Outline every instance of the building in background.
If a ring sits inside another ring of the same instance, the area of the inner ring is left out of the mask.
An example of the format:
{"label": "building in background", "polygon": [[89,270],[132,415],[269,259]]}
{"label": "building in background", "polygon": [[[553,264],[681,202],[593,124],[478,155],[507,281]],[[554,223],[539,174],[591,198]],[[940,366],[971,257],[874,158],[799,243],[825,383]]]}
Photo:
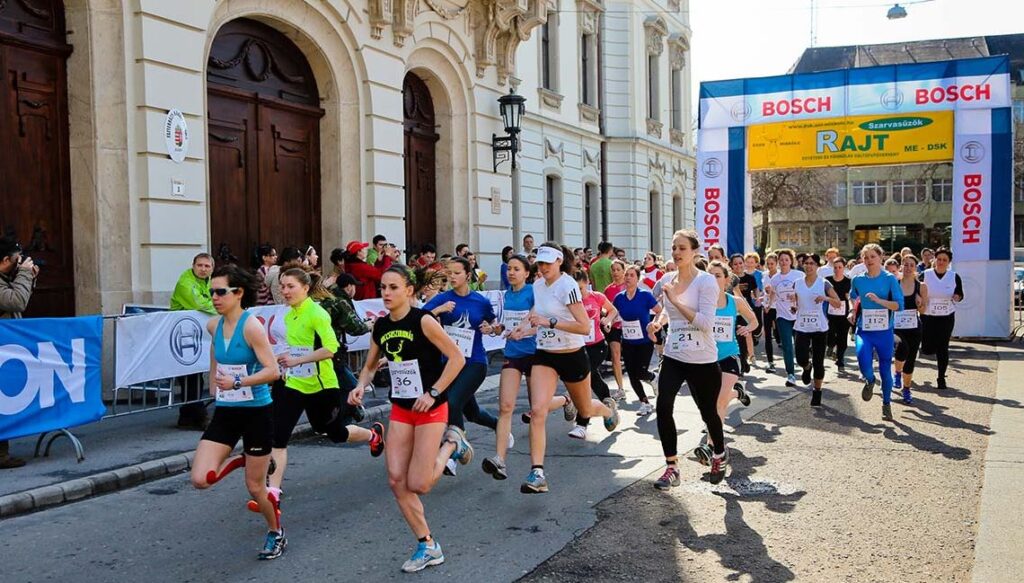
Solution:
{"label": "building in background", "polygon": [[[882,167],[845,168],[826,188],[829,203],[826,208],[811,215],[792,211],[770,211],[768,226],[761,224],[759,213],[754,213],[755,241],[761,241],[761,229],[769,229],[768,248],[788,247],[808,251],[836,247],[848,253],[868,243],[883,242],[896,249],[906,245],[914,247],[949,244],[953,191],[951,164],[931,164]],[[1016,246],[1024,246],[1024,177],[1021,172],[1024,134],[1024,34],[1013,34],[874,45],[812,48],[805,51],[789,73],[802,73],[860,67],[949,60],[1008,54],[1012,73],[1013,117],[1015,124],[1015,200],[1014,241]]]}
{"label": "building in background", "polygon": [[522,236],[530,233],[538,240],[555,239],[572,246],[596,246],[601,240],[610,240],[634,258],[649,250],[666,255],[673,229],[693,226],[694,208],[689,47],[690,32],[687,2],[674,0],[645,0],[633,1],[561,0],[551,3],[546,22],[535,31],[534,38],[521,44],[517,57],[518,92],[527,98],[528,112],[523,122],[523,149],[513,188],[513,225],[517,249]]}

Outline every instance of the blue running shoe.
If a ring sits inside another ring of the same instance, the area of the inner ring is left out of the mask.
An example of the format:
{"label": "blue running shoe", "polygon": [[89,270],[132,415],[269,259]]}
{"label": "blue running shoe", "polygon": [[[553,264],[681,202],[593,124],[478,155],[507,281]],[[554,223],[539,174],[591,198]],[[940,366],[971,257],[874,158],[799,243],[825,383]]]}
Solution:
{"label": "blue running shoe", "polygon": [[619,423],[618,403],[610,397],[603,400],[603,402],[611,411],[611,416],[604,419],[604,425],[607,431],[611,432],[615,430]]}
{"label": "blue running shoe", "polygon": [[435,540],[431,543],[423,542],[419,542],[416,550],[408,561],[403,564],[402,571],[408,573],[412,573],[420,571],[428,567],[442,564],[445,560],[441,547]]}
{"label": "blue running shoe", "polygon": [[913,400],[910,388],[903,388],[902,391],[902,398],[903,404],[907,405],[911,405],[913,402]]}
{"label": "blue running shoe", "polygon": [[272,560],[280,557],[283,553],[287,545],[287,541],[283,527],[280,531],[268,531],[263,549],[258,553],[258,560]]}
{"label": "blue running shoe", "polygon": [[902,389],[902,374],[896,373],[894,376],[893,388],[898,389]]}
{"label": "blue running shoe", "polygon": [[450,426],[447,434],[446,439],[456,444],[456,448],[451,457],[463,465],[468,465],[472,460],[474,455],[474,451],[472,446],[469,442],[463,430],[455,426]]}
{"label": "blue running shoe", "polygon": [[521,486],[521,493],[527,494],[534,493],[545,493],[549,491],[546,478],[540,469],[532,469],[526,480]]}

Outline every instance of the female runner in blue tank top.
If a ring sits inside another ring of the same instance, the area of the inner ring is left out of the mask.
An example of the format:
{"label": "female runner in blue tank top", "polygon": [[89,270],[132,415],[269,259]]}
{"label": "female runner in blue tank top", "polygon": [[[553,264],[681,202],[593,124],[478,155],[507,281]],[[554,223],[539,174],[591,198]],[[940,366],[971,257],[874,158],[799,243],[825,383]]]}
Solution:
{"label": "female runner in blue tank top", "polygon": [[867,244],[860,253],[867,271],[851,279],[850,299],[859,302],[851,316],[856,326],[856,352],[860,371],[865,380],[862,395],[863,400],[870,401],[877,381],[873,368],[873,359],[876,354],[882,383],[883,417],[891,420],[891,394],[893,386],[892,364],[894,353],[894,333],[892,312],[904,310],[903,292],[897,279],[882,269],[883,251],[878,244]]}
{"label": "female runner in blue tank top", "polygon": [[[236,266],[228,265],[218,268],[213,274],[210,285],[213,304],[219,316],[210,319],[207,328],[212,337],[210,364],[211,391],[216,400],[214,415],[196,450],[191,472],[192,485],[198,489],[205,489],[222,479],[233,470],[244,466],[246,486],[268,526],[265,548],[259,552],[259,559],[274,559],[282,553],[286,543],[277,508],[268,495],[267,478],[270,465],[273,431],[270,388],[268,384],[279,378],[279,370],[264,327],[244,309],[255,305],[258,285],[254,276]],[[243,454],[228,457],[240,438],[243,442]]]}

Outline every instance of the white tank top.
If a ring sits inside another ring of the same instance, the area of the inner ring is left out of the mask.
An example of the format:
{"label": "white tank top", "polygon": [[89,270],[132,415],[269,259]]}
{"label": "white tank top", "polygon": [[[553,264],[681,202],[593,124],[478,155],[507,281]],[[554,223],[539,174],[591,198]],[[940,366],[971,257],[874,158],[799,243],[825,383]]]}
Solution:
{"label": "white tank top", "polygon": [[[664,355],[680,362],[696,364],[706,364],[718,361],[718,351],[711,325],[714,321],[718,297],[720,292],[715,277],[706,272],[700,272],[678,298],[681,304],[701,315],[700,308],[702,304],[710,308],[709,313],[703,315],[708,319],[706,329],[702,329],[682,315],[672,302],[665,298],[663,304],[669,319],[669,331],[665,341]],[[672,273],[673,281],[678,279],[677,273]]]}
{"label": "white tank top", "polygon": [[811,333],[828,331],[828,322],[824,312],[824,302],[816,303],[815,298],[825,295],[825,279],[820,276],[808,287],[804,277],[795,282],[795,290],[797,297],[797,311],[794,329],[799,332]]}
{"label": "white tank top", "polygon": [[952,300],[956,285],[956,274],[951,270],[947,270],[941,279],[935,274],[934,269],[927,269],[924,273],[924,282],[927,287],[928,300],[925,314],[929,316],[947,316],[955,313],[955,305]]}

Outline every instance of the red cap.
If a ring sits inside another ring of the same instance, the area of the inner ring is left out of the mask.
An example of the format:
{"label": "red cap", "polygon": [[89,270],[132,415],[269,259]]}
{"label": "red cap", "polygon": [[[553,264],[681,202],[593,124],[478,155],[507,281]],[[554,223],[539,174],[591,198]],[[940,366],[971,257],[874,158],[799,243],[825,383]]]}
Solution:
{"label": "red cap", "polygon": [[354,255],[360,251],[370,246],[371,244],[357,241],[351,241],[346,245],[346,250],[349,254]]}

